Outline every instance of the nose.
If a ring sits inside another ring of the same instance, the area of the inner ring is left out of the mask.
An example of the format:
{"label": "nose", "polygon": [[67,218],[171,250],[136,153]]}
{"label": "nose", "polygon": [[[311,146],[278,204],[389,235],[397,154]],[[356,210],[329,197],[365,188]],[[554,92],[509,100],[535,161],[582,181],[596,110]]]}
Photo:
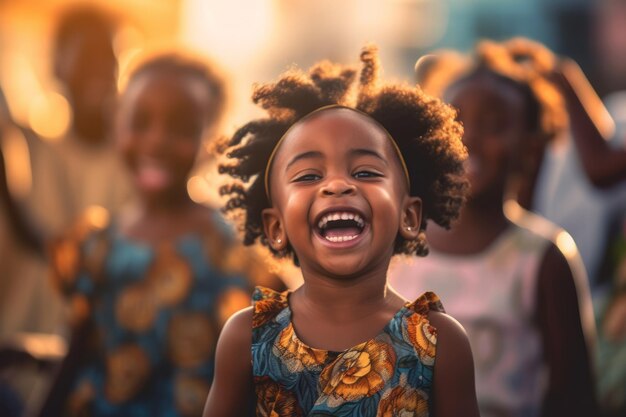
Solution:
{"label": "nose", "polygon": [[321,189],[322,195],[327,196],[342,196],[354,194],[356,192],[356,188],[354,184],[342,176],[337,176],[328,179]]}
{"label": "nose", "polygon": [[144,150],[149,153],[153,154],[157,154],[167,152],[168,143],[169,141],[168,134],[166,130],[160,123],[154,123],[147,131],[144,138]]}

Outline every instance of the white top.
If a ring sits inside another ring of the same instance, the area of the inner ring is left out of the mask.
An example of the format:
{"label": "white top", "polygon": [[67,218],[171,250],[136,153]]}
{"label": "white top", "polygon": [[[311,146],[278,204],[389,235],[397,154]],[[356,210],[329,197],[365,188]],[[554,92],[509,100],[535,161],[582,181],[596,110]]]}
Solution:
{"label": "white top", "polygon": [[[596,288],[598,283],[603,277],[598,276],[607,242],[617,217],[621,215],[626,208],[626,180],[605,190],[596,188],[589,181],[583,169],[579,156],[571,138],[553,143],[547,148],[537,183],[532,210],[564,228],[574,238],[588,273],[592,289]],[[626,113],[623,109],[626,102],[626,94],[615,94],[611,100],[607,100],[607,108],[615,120],[617,129],[609,144],[614,147],[626,147]]]}
{"label": "white top", "polygon": [[522,416],[527,417],[539,415],[546,379],[539,332],[533,321],[538,270],[551,241],[523,227],[511,224],[489,247],[479,254],[458,256],[448,255],[432,250],[426,258],[400,259],[391,268],[389,277],[391,285],[408,300],[426,290],[433,291],[439,296],[447,312],[461,323],[467,331],[474,357],[477,395],[481,416]]}
{"label": "white top", "polygon": [[537,185],[533,210],[568,231],[574,239],[582,257],[590,279],[590,286],[595,288],[601,277],[597,275],[603,259],[606,242],[608,238],[612,221],[626,206],[626,182],[605,190],[595,188],[588,180],[583,170],[573,143],[557,144],[548,148]]}

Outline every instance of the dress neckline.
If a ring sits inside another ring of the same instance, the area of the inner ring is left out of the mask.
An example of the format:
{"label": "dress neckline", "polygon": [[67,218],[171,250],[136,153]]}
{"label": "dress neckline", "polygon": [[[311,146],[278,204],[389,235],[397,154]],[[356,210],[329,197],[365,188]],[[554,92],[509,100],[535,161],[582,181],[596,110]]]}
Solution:
{"label": "dress neckline", "polygon": [[292,341],[301,348],[307,350],[321,354],[326,354],[332,356],[338,356],[350,351],[359,350],[364,346],[385,334],[389,334],[392,323],[409,313],[419,314],[412,310],[411,306],[415,303],[407,301],[404,304],[391,318],[377,334],[369,339],[359,343],[341,351],[335,351],[318,348],[310,346],[301,340],[293,324],[292,318],[293,314],[290,305],[289,300],[290,296],[294,292],[288,290],[283,293],[286,316],[288,322],[286,329],[292,333]]}

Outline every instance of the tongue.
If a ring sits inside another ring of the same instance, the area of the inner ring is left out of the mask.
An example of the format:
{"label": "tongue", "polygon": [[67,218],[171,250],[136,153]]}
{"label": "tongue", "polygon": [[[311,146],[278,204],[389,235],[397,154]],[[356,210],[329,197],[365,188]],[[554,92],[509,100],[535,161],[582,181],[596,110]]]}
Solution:
{"label": "tongue", "polygon": [[162,169],[151,167],[141,167],[138,171],[137,178],[138,183],[141,188],[152,189],[159,189],[164,187],[168,184],[170,180],[170,176],[168,172]]}
{"label": "tongue", "polygon": [[356,227],[345,227],[343,228],[337,228],[327,229],[325,233],[325,236],[330,237],[343,237],[348,236],[348,237],[357,235],[360,233],[360,229]]}

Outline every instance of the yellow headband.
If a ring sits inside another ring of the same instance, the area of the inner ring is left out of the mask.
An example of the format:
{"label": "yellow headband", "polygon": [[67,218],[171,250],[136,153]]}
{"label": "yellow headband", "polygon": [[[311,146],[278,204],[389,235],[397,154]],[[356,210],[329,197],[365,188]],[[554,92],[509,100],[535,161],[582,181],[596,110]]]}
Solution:
{"label": "yellow headband", "polygon": [[269,185],[269,174],[273,161],[278,149],[288,134],[295,125],[313,115],[325,110],[334,109],[346,109],[354,111],[365,116],[379,126],[386,134],[393,146],[401,163],[406,179],[409,190],[410,190],[410,179],[406,163],[400,150],[397,144],[385,127],[366,113],[358,109],[342,105],[333,104],[331,105],[323,106],[309,113],[291,125],[287,131],[283,135],[276,144],[269,156],[264,175],[264,183],[266,196],[269,202],[270,200]]}

